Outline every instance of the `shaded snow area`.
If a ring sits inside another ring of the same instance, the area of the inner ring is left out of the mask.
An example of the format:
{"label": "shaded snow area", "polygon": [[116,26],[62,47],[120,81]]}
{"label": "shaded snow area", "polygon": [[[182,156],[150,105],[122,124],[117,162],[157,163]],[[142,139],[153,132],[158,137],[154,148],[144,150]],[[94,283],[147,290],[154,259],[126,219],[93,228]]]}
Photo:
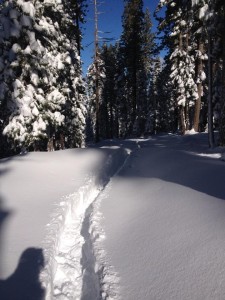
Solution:
{"label": "shaded snow area", "polygon": [[[173,136],[160,136],[147,141],[139,142],[139,149],[133,152],[127,161],[124,167],[112,180],[97,200],[99,204],[98,213],[101,217],[97,226],[104,231],[103,238],[97,241],[95,249],[104,248],[107,264],[113,266],[119,280],[118,288],[120,296],[111,299],[135,300],[139,299],[144,300],[169,300],[212,300],[225,299],[225,186],[224,182],[225,174],[225,163],[218,159],[220,148],[213,151],[207,150],[207,136],[198,134],[183,137]],[[110,278],[106,285],[111,286]]]}
{"label": "shaded snow area", "polygon": [[66,150],[49,153],[34,153],[1,160],[0,177],[0,290],[1,300],[25,300],[57,299],[64,300],[74,299],[85,300],[182,300],[225,300],[225,188],[224,184],[225,172],[225,165],[221,155],[222,149],[208,150],[207,145],[207,134],[197,134],[182,137],[174,135],[155,136],[148,139],[137,139],[122,141],[109,141],[94,148]]}

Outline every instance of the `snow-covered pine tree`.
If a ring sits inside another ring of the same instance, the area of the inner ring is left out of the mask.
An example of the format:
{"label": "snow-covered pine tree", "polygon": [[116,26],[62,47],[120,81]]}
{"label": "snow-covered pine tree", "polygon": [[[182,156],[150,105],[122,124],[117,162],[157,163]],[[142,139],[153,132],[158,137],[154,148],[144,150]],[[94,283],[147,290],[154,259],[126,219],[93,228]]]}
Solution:
{"label": "snow-covered pine tree", "polygon": [[[207,0],[203,1],[197,0],[193,0],[192,3],[199,18],[201,22],[200,27],[198,23],[197,35],[202,34],[204,42],[202,42],[205,48],[209,54],[208,71],[209,76],[208,77],[208,117],[209,143],[212,148],[214,144],[213,129],[213,122],[215,127],[219,128],[219,141],[221,145],[225,144],[223,141],[223,138],[225,142],[225,131],[223,128],[225,123],[224,118],[225,114],[223,110],[224,106],[223,76],[225,54],[225,44],[223,47],[223,36],[225,31],[224,18],[225,18],[223,1],[216,0],[216,1]],[[212,114],[212,109],[213,111],[213,117]]]}
{"label": "snow-covered pine tree", "polygon": [[164,6],[166,7],[165,18],[159,26],[166,34],[164,40],[164,42],[171,48],[172,52],[170,57],[171,63],[172,61],[170,78],[176,88],[177,105],[180,112],[180,120],[179,125],[180,131],[184,134],[186,130],[190,130],[190,107],[194,105],[194,101],[198,99],[197,86],[195,82],[195,65],[194,50],[190,41],[190,36],[192,23],[190,22],[191,10],[191,3],[181,0],[176,2],[167,0],[160,0],[158,7],[158,11]]}
{"label": "snow-covered pine tree", "polygon": [[8,50],[10,46],[9,42],[8,45],[3,44],[3,40],[4,34],[3,35],[4,27],[3,28],[4,19],[5,5],[3,5],[3,1],[0,1],[0,146],[0,157],[3,157],[7,152],[8,147],[9,149],[9,143],[8,145],[7,138],[2,134],[4,128],[7,124],[9,112],[7,108],[7,104],[6,101],[9,91],[7,88],[7,84],[3,81],[4,75],[3,71],[5,67],[6,63],[4,59],[4,55]]}
{"label": "snow-covered pine tree", "polygon": [[[86,98],[85,86],[82,77],[82,72],[80,56],[81,42],[81,38],[80,23],[84,22],[84,18],[83,18],[85,6],[85,0],[63,0],[61,6],[55,3],[55,9],[58,9],[61,17],[60,24],[60,29],[62,36],[62,38],[58,44],[58,49],[62,56],[64,66],[58,77],[58,81],[60,84],[62,92],[66,99],[66,102],[63,108],[63,113],[65,117],[65,124],[62,132],[65,138],[65,143],[67,147],[83,147],[85,139]],[[57,22],[56,17],[53,21]]]}
{"label": "snow-covered pine tree", "polygon": [[193,125],[193,129],[197,132],[201,129],[199,128],[200,124],[200,115],[201,109],[203,105],[203,99],[205,100],[204,102],[206,103],[206,98],[204,99],[203,97],[205,94],[205,85],[206,75],[205,71],[206,63],[208,58],[206,50],[208,45],[207,44],[207,40],[206,21],[207,17],[206,16],[208,12],[208,3],[207,5],[208,0],[204,1],[194,0],[192,2],[192,12],[190,22],[192,22],[191,35],[191,41],[195,50],[196,56],[195,54],[196,72],[196,80],[198,93],[198,97],[195,102],[194,120]]}
{"label": "snow-covered pine tree", "polygon": [[[84,89],[81,77],[81,65],[76,43],[76,39],[72,32],[75,27],[71,9],[66,1],[58,3],[50,0],[25,2],[20,0],[6,1],[2,19],[4,28],[1,41],[5,50],[3,57],[5,62],[0,83],[5,88],[1,89],[2,98],[7,99],[7,106],[10,111],[9,121],[4,131],[14,146],[25,147],[36,150],[45,150],[48,144],[49,149],[79,146],[83,145],[85,120],[84,115],[85,110],[83,105]],[[54,139],[57,140],[53,146]]]}
{"label": "snow-covered pine tree", "polygon": [[214,116],[216,116],[218,120],[219,126],[219,144],[223,146],[225,145],[225,21],[224,23],[225,17],[225,4],[223,0],[218,0],[212,1],[208,0],[209,2],[209,26],[211,31],[212,43],[212,54],[214,62],[213,73],[214,73],[213,92],[213,98],[215,106],[214,112]]}

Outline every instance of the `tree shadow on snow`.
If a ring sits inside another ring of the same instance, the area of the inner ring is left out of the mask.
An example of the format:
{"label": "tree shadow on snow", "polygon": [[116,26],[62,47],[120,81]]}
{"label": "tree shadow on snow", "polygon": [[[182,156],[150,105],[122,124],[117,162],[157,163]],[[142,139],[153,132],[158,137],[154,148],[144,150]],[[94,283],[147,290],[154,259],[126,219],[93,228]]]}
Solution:
{"label": "tree shadow on snow", "polygon": [[[11,276],[4,280],[0,280],[0,300],[40,300],[44,299],[45,291],[41,284],[39,280],[39,276],[41,271],[44,266],[44,258],[43,254],[42,249],[34,248],[27,248],[22,254],[19,260],[17,268]],[[6,209],[3,197],[0,194],[0,277],[2,274],[1,264],[2,258],[2,249],[4,246],[4,227],[8,221],[12,213],[15,212]],[[17,159],[21,157],[18,156],[14,156],[0,160],[1,166],[0,173],[0,177],[4,176],[7,172],[12,171],[5,165],[13,159]]]}
{"label": "tree shadow on snow", "polygon": [[5,280],[0,280],[0,300],[44,300],[45,291],[41,284],[39,280],[39,276],[40,272],[44,266],[44,258],[42,249],[36,248],[28,248],[23,252],[21,256],[17,267],[14,273],[10,277]]}
{"label": "tree shadow on snow", "polygon": [[[4,201],[2,196],[0,194],[0,277],[2,274],[2,269],[1,265],[2,255],[2,249],[4,244],[3,233],[4,226],[6,225],[6,222],[8,218],[11,214],[12,212],[6,209],[4,205]],[[1,168],[0,171],[0,177],[2,176],[10,170],[7,168]],[[10,159],[5,159],[4,162],[9,160]],[[1,164],[3,163],[3,160],[0,160]],[[1,293],[0,295],[0,300],[1,298]]]}
{"label": "tree shadow on snow", "polygon": [[[9,217],[10,213],[10,212],[4,209],[3,206],[3,201],[1,197],[0,198],[0,262],[1,260],[1,252],[3,243],[2,234],[4,225],[7,218]],[[0,264],[0,276],[1,274],[1,262]]]}
{"label": "tree shadow on snow", "polygon": [[128,163],[128,169],[126,168],[119,173],[118,176],[127,178],[157,178],[164,181],[178,184],[209,195],[215,197],[225,200],[224,177],[225,179],[225,163],[217,158],[210,157],[211,154],[221,152],[221,149],[209,149],[206,134],[197,134],[199,135],[187,136],[171,136],[173,135],[156,136],[151,140],[140,143],[140,149],[132,154]]}

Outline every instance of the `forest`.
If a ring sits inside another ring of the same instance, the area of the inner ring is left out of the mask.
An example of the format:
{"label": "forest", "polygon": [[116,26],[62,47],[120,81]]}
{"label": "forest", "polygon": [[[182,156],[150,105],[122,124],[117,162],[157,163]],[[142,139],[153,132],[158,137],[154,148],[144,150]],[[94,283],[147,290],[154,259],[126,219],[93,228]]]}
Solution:
{"label": "forest", "polygon": [[[122,31],[119,41],[112,43],[99,43],[98,38],[97,18],[95,24],[95,55],[86,75],[82,71],[82,61],[80,56],[82,47],[82,26],[84,26],[88,4],[86,0],[6,0],[0,2],[0,157],[5,157],[25,151],[50,151],[68,148],[83,147],[89,142],[98,142],[105,139],[138,137],[167,132],[185,135],[188,131],[208,133],[210,147],[225,145],[225,2],[221,0],[160,0],[155,11],[144,10],[143,0],[125,0],[122,18]],[[152,15],[158,22],[158,33],[152,30]],[[164,49],[166,56],[161,57],[159,52]],[[97,16],[97,0],[95,0],[95,12]],[[219,133],[214,139],[214,131]]]}

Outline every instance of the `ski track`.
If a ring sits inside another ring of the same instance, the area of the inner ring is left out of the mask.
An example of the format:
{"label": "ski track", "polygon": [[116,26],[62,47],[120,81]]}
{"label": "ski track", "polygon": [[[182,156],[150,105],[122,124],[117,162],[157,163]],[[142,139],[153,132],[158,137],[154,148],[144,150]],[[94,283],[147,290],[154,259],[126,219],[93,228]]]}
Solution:
{"label": "ski track", "polygon": [[[46,290],[46,300],[81,300],[120,300],[118,286],[119,278],[112,266],[107,263],[107,257],[105,252],[100,245],[100,241],[105,238],[105,234],[98,225],[99,222],[102,217],[98,210],[101,201],[101,197],[97,197],[106,191],[105,187],[110,188],[109,179],[121,170],[129,157],[131,149],[122,148],[117,150],[117,153],[110,154],[104,167],[100,170],[99,179],[93,174],[87,175],[84,185],[75,193],[64,197],[56,208],[51,221],[47,226],[47,232],[43,247],[45,250],[46,266],[41,275],[41,280]],[[138,143],[137,141],[134,148],[137,149]]]}

